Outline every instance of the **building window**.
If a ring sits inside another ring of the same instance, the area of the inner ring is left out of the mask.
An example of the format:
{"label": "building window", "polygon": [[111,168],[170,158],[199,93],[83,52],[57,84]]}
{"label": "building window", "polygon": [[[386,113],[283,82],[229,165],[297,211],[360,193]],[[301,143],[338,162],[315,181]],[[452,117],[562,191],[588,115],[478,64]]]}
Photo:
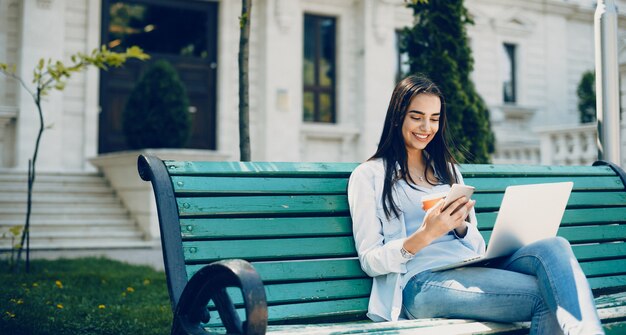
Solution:
{"label": "building window", "polygon": [[303,121],[308,122],[332,123],[336,122],[336,96],[335,92],[336,78],[336,18],[323,16],[304,14],[304,34],[303,38],[304,44],[303,75]]}
{"label": "building window", "polygon": [[516,66],[517,68],[516,59],[516,44],[504,43],[502,51],[503,57],[502,79],[503,91],[503,99],[505,103],[514,103],[517,101],[516,82]]}
{"label": "building window", "polygon": [[395,78],[397,83],[404,78],[409,75],[410,70],[410,66],[408,62],[409,60],[409,55],[407,51],[403,52],[401,49],[401,41],[403,33],[402,30],[396,30],[394,35],[395,39],[396,56],[395,59],[395,71],[396,75]]}

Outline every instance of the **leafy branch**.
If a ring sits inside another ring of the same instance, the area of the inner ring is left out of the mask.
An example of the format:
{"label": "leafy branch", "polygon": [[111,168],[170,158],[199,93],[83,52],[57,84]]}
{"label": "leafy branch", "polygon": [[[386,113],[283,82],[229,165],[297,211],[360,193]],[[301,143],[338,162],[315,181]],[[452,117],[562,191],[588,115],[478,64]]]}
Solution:
{"label": "leafy branch", "polygon": [[103,46],[98,49],[94,49],[90,54],[78,53],[71,56],[69,64],[49,59],[40,59],[34,70],[32,83],[36,87],[32,90],[21,77],[15,74],[16,67],[0,62],[0,73],[19,82],[22,87],[30,94],[37,108],[39,119],[39,129],[32,158],[28,161],[28,185],[26,218],[20,241],[15,247],[18,251],[15,264],[17,271],[25,241],[27,253],[26,269],[28,273],[29,261],[29,240],[30,218],[32,206],[32,190],[36,175],[35,168],[42,134],[45,129],[42,108],[42,98],[49,94],[53,90],[63,91],[69,78],[75,73],[79,72],[90,66],[95,66],[100,69],[106,70],[110,67],[121,67],[128,59],[148,60],[150,55],[145,54],[141,48],[134,46],[121,53],[112,51]]}

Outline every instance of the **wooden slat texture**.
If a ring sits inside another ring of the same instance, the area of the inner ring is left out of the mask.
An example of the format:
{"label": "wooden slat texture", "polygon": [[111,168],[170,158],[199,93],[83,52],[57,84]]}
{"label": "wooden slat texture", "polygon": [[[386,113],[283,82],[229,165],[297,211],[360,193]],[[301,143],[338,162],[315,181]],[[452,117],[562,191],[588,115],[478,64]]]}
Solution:
{"label": "wooden slat texture", "polygon": [[207,219],[183,219],[180,221],[181,225],[181,233],[184,239],[213,239],[236,238],[247,238],[271,236],[276,238],[287,237],[330,236],[336,235],[352,236],[352,225],[350,216],[339,216],[337,217],[300,217],[278,218],[229,218]]}
{"label": "wooden slat texture", "polygon": [[572,249],[575,255],[579,262],[595,260],[611,259],[620,258],[626,258],[626,243],[622,242],[617,243],[592,244],[580,245],[572,245]]}
{"label": "wooden slat texture", "polygon": [[476,177],[486,177],[490,178],[505,177],[528,176],[614,176],[615,172],[608,166],[550,166],[528,165],[498,165],[466,164],[460,166],[460,171],[463,175],[465,180]]}
{"label": "wooden slat texture", "polygon": [[[369,297],[372,283],[371,279],[366,278],[360,279],[353,279],[329,281],[307,282],[301,283],[273,284],[265,285],[267,299],[268,305],[288,304],[318,301],[357,298]],[[243,299],[240,293],[231,293],[239,290],[236,288],[228,288],[234,304],[239,305],[243,304]]]}
{"label": "wooden slat texture", "polygon": [[[284,215],[315,213],[345,213],[349,212],[346,195],[326,195],[320,196],[304,195],[302,196],[277,196],[269,197],[259,196],[237,197],[208,197],[204,198],[188,197],[177,198],[180,213],[181,217],[206,216],[271,215],[271,214]],[[602,193],[592,192],[573,192],[570,197],[567,208],[612,207],[626,206],[626,192],[606,192]],[[503,194],[475,194],[472,198],[476,200],[476,212],[480,212],[497,210],[501,203]]]}
{"label": "wooden slat texture", "polygon": [[[626,223],[626,207],[614,207],[612,208],[602,208],[580,209],[567,209],[564,214],[561,225],[562,227],[571,226],[622,223]],[[484,212],[482,213],[477,213],[477,217],[479,225],[479,229],[492,229],[498,212]]]}
{"label": "wooden slat texture", "polygon": [[[268,316],[270,323],[301,320],[303,323],[307,319],[329,320],[326,322],[332,322],[333,319],[341,319],[350,318],[355,320],[364,318],[367,308],[369,298],[355,298],[349,299],[324,301],[295,304],[289,304],[268,306]],[[210,325],[221,325],[221,321],[217,313],[212,313],[212,317]],[[243,312],[240,308],[238,311],[242,319],[245,319]]]}
{"label": "wooden slat texture", "polygon": [[464,183],[474,186],[478,193],[489,192],[503,192],[509,186],[516,185],[537,184],[572,181],[574,184],[573,191],[606,190],[624,190],[624,186],[620,178],[616,176],[602,176],[590,178],[588,177],[558,177],[554,176],[544,177],[518,177],[512,178],[490,178],[486,177],[478,178],[466,178]]}
{"label": "wooden slat texture", "polygon": [[315,177],[342,176],[347,178],[358,164],[354,163],[306,163],[274,162],[201,162],[179,161],[164,161],[164,162],[171,176],[180,175],[219,176],[253,176],[257,177],[262,176],[288,176]]}
{"label": "wooden slat texture", "polygon": [[209,243],[198,241],[183,242],[183,251],[187,262],[209,261],[221,259],[241,258],[248,260],[262,260],[283,259],[349,257],[356,255],[354,244],[354,239],[351,237],[334,237],[332,238],[302,238],[247,240],[238,242],[229,240],[225,241],[213,241]]}
{"label": "wooden slat texture", "polygon": [[[602,226],[593,226],[571,227],[563,227],[559,229],[557,234],[567,239],[571,244],[582,243],[594,243],[620,241],[626,239],[626,225],[604,225]],[[491,236],[491,231],[480,231],[487,244]]]}
{"label": "wooden slat texture", "polygon": [[626,287],[626,275],[620,275],[616,276],[587,278],[592,289],[596,290],[617,287]]}
{"label": "wooden slat texture", "polygon": [[582,268],[584,272],[587,277],[592,277],[614,275],[621,275],[626,274],[626,258],[621,259],[587,262],[580,263]]}
{"label": "wooden slat texture", "polygon": [[[360,264],[357,258],[345,258],[343,259],[323,259],[288,261],[279,261],[253,262],[252,264],[259,274],[265,283],[292,281],[312,281],[326,279],[370,278],[360,269]],[[202,268],[205,264],[187,265],[187,272],[189,278]]]}
{"label": "wooden slat texture", "polygon": [[180,217],[207,216],[241,216],[276,215],[318,214],[323,213],[327,215],[339,213],[348,213],[347,195],[328,195],[326,196],[278,196],[268,197],[262,196],[252,197],[217,197],[201,198],[185,197],[177,198]]}
{"label": "wooden slat texture", "polygon": [[[580,208],[599,207],[604,208],[609,207],[626,206],[626,192],[572,192],[567,205],[568,208]],[[476,200],[476,212],[493,211],[499,209],[504,193],[477,193],[472,196],[472,199]]]}
{"label": "wooden slat texture", "polygon": [[173,176],[172,181],[176,193],[189,195],[198,194],[248,194],[252,195],[257,194],[269,195],[276,194],[346,194],[348,178],[294,178],[246,177],[238,177],[238,178],[226,177]]}

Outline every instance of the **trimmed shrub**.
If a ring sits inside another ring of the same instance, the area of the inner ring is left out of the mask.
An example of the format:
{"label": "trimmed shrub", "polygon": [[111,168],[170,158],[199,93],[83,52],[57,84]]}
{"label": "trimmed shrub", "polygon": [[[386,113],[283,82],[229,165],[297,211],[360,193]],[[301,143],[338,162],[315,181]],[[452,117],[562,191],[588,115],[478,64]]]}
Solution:
{"label": "trimmed shrub", "polygon": [[473,23],[462,0],[410,0],[408,6],[412,9],[415,18],[413,26],[404,29],[400,47],[409,54],[410,73],[423,73],[432,79],[441,89],[446,99],[448,118],[449,135],[454,142],[453,153],[461,163],[488,163],[495,148],[495,137],[491,129],[489,111],[484,101],[479,95],[471,78],[473,67],[473,59],[465,25]]}
{"label": "trimmed shrub", "polygon": [[587,123],[596,121],[596,104],[595,81],[595,73],[592,71],[586,71],[582,76],[577,88],[578,103],[579,119],[581,123]]}
{"label": "trimmed shrub", "polygon": [[123,128],[127,143],[132,149],[155,148],[181,148],[187,143],[191,129],[190,117],[188,111],[189,102],[186,91],[176,71],[167,61],[160,60],[152,64],[142,76],[134,88],[127,102],[123,115]]}

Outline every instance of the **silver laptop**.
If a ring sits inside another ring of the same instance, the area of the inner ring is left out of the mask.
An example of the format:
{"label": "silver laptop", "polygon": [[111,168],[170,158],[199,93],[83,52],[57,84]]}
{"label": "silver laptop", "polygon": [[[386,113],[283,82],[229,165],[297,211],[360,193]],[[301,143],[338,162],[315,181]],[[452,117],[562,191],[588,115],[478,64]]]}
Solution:
{"label": "silver laptop", "polygon": [[542,239],[556,236],[561,221],[573,186],[573,182],[563,182],[559,183],[533,184],[507,187],[495,223],[487,249],[484,255],[464,260],[460,262],[434,268],[430,271],[440,271],[488,261],[492,259],[512,254],[521,247]]}

